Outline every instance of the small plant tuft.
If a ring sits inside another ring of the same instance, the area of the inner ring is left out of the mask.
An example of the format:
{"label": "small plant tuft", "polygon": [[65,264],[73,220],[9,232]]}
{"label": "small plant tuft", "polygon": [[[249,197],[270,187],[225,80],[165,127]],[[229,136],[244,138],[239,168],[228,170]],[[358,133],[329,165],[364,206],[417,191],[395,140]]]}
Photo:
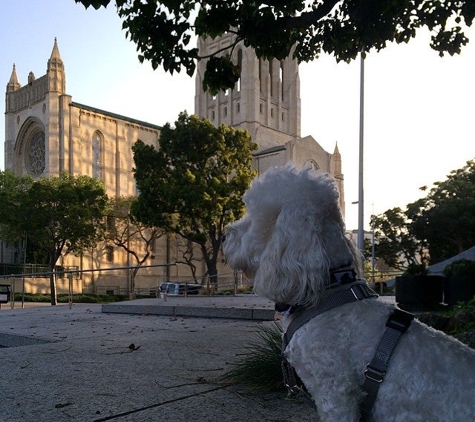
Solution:
{"label": "small plant tuft", "polygon": [[276,323],[270,326],[264,325],[259,326],[257,333],[257,339],[252,342],[246,347],[246,351],[239,358],[236,362],[231,363],[232,369],[219,378],[221,381],[235,384],[242,384],[253,390],[266,393],[273,391],[280,391],[285,389],[281,368],[282,352],[281,354],[282,340],[282,328]]}

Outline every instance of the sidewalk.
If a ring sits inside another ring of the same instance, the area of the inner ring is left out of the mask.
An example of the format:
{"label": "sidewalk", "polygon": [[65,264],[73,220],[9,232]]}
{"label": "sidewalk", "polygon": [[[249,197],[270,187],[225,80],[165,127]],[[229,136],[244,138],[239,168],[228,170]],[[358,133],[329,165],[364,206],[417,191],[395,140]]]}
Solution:
{"label": "sidewalk", "polygon": [[[288,400],[285,394],[256,394],[235,386],[228,386],[217,383],[218,377],[230,368],[230,364],[246,352],[246,345],[256,338],[258,326],[274,324],[274,304],[253,294],[236,296],[197,297],[173,297],[139,300],[109,304],[83,304],[27,307],[23,309],[1,309],[0,314],[0,347],[0,369],[0,422],[57,422],[70,421],[93,422],[111,421],[124,422],[187,422],[191,421],[206,422],[317,422],[316,413],[302,402]],[[393,302],[393,297],[379,299]]]}
{"label": "sidewalk", "polygon": [[[108,305],[85,304],[46,306],[18,309],[3,309],[0,313],[0,345],[9,347],[0,349],[1,368],[0,387],[0,418],[1,422],[124,421],[142,422],[151,421],[204,421],[269,421],[304,422],[317,420],[314,411],[301,402],[287,400],[285,394],[254,394],[234,386],[220,385],[216,379],[230,368],[229,364],[245,351],[246,345],[253,339],[260,324],[274,324],[257,318],[259,312],[273,313],[270,303],[254,296],[242,298],[227,297],[213,298],[200,297],[188,298],[147,299]],[[178,316],[176,309],[193,310],[197,313],[207,313],[207,317]],[[255,319],[235,319],[236,312],[252,312]],[[154,315],[154,307],[163,311],[174,309],[169,315]],[[228,317],[224,317],[223,305],[228,309]],[[134,312],[122,314],[118,310]]]}

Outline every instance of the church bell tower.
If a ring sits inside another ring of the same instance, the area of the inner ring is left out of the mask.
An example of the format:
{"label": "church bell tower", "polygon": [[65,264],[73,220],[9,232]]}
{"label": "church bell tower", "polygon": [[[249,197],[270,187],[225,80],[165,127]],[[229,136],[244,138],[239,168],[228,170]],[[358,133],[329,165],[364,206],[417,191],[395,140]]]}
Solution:
{"label": "church bell tower", "polygon": [[11,76],[6,88],[5,115],[5,168],[11,170],[20,175],[29,175],[35,178],[57,175],[65,170],[62,161],[64,130],[60,117],[67,113],[70,96],[66,95],[66,82],[64,65],[60,55],[56,38],[51,55],[47,63],[46,75],[36,78],[33,72],[29,72],[27,83],[24,87],[18,82],[17,71],[14,64]]}
{"label": "church bell tower", "polygon": [[[241,77],[234,89],[220,92],[215,97],[203,91],[202,85],[206,64],[205,60],[198,61],[195,92],[195,114],[202,118],[208,118],[214,125],[218,126],[223,123],[232,127],[248,130],[254,142],[258,143],[259,151],[282,145],[289,141],[300,138],[301,107],[300,100],[300,85],[297,61],[289,57],[281,61],[259,59],[252,48],[244,46],[242,41],[232,48],[232,60],[241,68]],[[221,37],[204,39],[200,38],[198,44],[200,55],[204,56],[232,45],[236,35],[227,33]]]}

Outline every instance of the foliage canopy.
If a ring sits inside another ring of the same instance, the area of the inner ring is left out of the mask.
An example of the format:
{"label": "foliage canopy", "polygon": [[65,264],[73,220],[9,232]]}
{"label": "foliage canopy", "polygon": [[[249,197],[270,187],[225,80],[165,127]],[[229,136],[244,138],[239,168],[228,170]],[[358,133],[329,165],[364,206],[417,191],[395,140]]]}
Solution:
{"label": "foliage canopy", "polygon": [[173,128],[168,122],[161,131],[159,150],[139,140],[133,147],[135,166],[134,173],[139,194],[137,201],[132,204],[132,212],[139,221],[153,227],[158,227],[199,245],[210,275],[214,276],[224,228],[228,224],[241,216],[245,208],[241,197],[255,174],[251,169],[252,151],[257,148],[247,132],[222,125],[217,128],[208,120],[181,113]]}
{"label": "foliage canopy", "polygon": [[[123,28],[128,36],[137,46],[139,61],[149,60],[155,70],[159,65],[171,73],[185,69],[190,76],[195,72],[196,60],[209,58],[200,56],[195,44],[195,36],[215,38],[225,33],[235,34],[234,43],[212,54],[207,64],[204,87],[213,93],[233,87],[239,77],[239,70],[232,61],[230,52],[242,40],[245,46],[254,48],[258,56],[267,59],[274,58],[281,60],[292,54],[300,62],[313,60],[323,53],[333,53],[337,61],[352,61],[359,53],[384,49],[389,42],[406,43],[416,36],[416,30],[427,27],[431,33],[431,47],[441,55],[459,53],[468,40],[464,32],[472,23],[475,16],[475,3],[471,0],[444,1],[426,0],[269,0],[258,2],[243,0],[220,1],[216,0],[115,0],[118,14],[123,20]],[[86,7],[107,7],[112,0],[74,0]]]}
{"label": "foliage canopy", "polygon": [[0,198],[5,198],[0,211],[2,239],[12,242],[21,238],[27,233],[29,248],[33,246],[38,252],[37,256],[43,256],[50,268],[51,302],[54,306],[57,302],[55,280],[53,272],[56,264],[60,257],[72,252],[79,253],[87,248],[93,247],[101,239],[103,214],[107,201],[107,197],[102,183],[95,179],[85,176],[75,176],[65,173],[58,177],[44,178],[34,181],[28,178],[17,176],[7,171],[0,174]]}
{"label": "foliage canopy", "polygon": [[[443,182],[435,182],[433,187],[429,190],[427,196],[407,205],[406,210],[395,208],[373,218],[376,243],[375,247],[376,255],[385,260],[387,264],[397,269],[405,269],[407,265],[426,264],[434,264],[449,258],[475,245],[475,160],[469,160],[463,168],[452,171]],[[426,186],[420,189],[426,191]]]}

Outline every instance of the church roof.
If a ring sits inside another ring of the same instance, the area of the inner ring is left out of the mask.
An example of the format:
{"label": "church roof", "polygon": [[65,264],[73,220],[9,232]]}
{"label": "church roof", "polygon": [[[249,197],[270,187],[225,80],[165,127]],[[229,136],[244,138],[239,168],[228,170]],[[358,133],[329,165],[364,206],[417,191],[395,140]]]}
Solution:
{"label": "church roof", "polygon": [[82,104],[75,102],[71,102],[70,105],[71,106],[90,111],[96,113],[100,114],[132,123],[139,125],[148,127],[153,129],[160,130],[163,128],[157,125],[135,119],[103,110]]}
{"label": "church roof", "polygon": [[273,147],[267,149],[253,154],[253,156],[260,156],[286,150],[286,146],[285,145],[282,145]]}

